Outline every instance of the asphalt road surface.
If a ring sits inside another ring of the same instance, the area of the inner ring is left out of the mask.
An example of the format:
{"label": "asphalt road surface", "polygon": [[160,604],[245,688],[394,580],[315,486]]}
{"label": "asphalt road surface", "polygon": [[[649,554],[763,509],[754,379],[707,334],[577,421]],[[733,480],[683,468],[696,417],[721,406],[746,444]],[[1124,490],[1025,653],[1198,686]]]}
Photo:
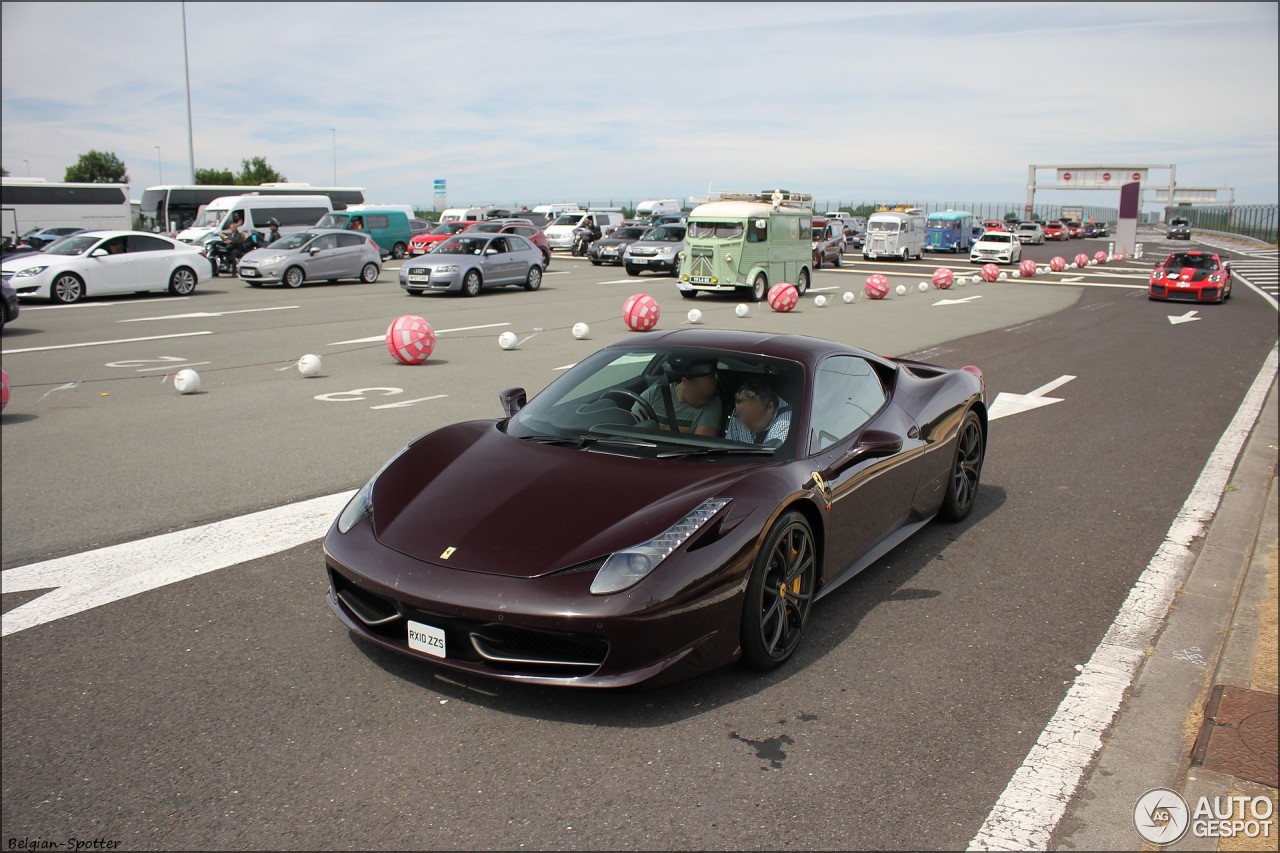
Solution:
{"label": "asphalt road surface", "polygon": [[[759,305],[746,319],[734,316],[735,299],[680,300],[669,277],[629,277],[557,255],[541,292],[498,291],[473,299],[403,296],[386,270],[378,283],[251,290],[219,278],[188,299],[125,298],[41,311],[29,304],[3,337],[4,363],[16,388],[3,420],[4,569],[356,487],[413,435],[456,420],[498,416],[497,391],[517,384],[534,393],[566,366],[623,334],[621,301],[641,289],[658,297],[669,329],[698,306],[707,326],[801,332],[949,365],[980,364],[992,399],[1051,386],[1057,402],[994,421],[976,511],[961,525],[933,524],[819,604],[795,659],[764,676],[734,666],[664,690],[610,694],[531,688],[451,675],[355,642],[327,610],[320,544],[316,541],[9,634],[3,639],[3,839],[112,839],[129,848],[960,848],[968,843],[1146,566],[1276,338],[1276,311],[1241,282],[1225,306],[1148,302],[1143,285],[1162,248],[1157,238],[1144,259],[1044,277],[842,303],[874,269],[912,287],[946,262],[971,275],[976,269],[945,256],[908,264],[855,260],[814,277],[836,303],[819,309],[810,297],[788,316]],[[442,332],[432,361],[420,368],[394,365],[379,340],[391,318],[420,313]],[[204,394],[180,396],[162,377],[189,363],[202,373]],[[1107,240],[1027,248],[1030,258],[1098,250]],[[303,379],[291,364],[308,351],[324,357],[323,376]],[[3,596],[5,612],[39,598],[37,590]],[[83,346],[95,342],[209,331],[205,335]],[[508,353],[495,340],[508,329],[523,341]],[[573,340],[569,326],[590,323],[590,340]]]}

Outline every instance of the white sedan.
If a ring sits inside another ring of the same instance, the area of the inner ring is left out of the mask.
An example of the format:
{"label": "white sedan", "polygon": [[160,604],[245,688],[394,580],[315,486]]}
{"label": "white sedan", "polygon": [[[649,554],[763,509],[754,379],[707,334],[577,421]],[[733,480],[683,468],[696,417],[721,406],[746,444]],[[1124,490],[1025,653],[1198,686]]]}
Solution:
{"label": "white sedan", "polygon": [[59,304],[72,304],[87,296],[161,290],[183,296],[191,294],[210,269],[209,263],[197,247],[154,234],[132,231],[91,231],[65,237],[38,253],[26,254],[5,261],[0,268],[0,277],[15,290],[19,297],[47,299]]}
{"label": "white sedan", "polygon": [[971,263],[988,263],[993,262],[1003,264],[1018,263],[1021,258],[1021,244],[1019,240],[1012,232],[986,232],[971,246],[970,257]]}

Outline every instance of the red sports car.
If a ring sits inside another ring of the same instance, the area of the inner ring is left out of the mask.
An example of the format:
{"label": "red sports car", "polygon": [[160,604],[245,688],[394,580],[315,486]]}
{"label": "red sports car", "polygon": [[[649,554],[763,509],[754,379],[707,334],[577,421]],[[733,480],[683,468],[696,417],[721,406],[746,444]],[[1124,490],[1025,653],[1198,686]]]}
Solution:
{"label": "red sports car", "polygon": [[1231,296],[1232,280],[1229,262],[1222,261],[1218,254],[1199,251],[1172,252],[1152,273],[1149,288],[1148,298],[1178,301],[1222,303]]}
{"label": "red sports car", "polygon": [[1042,227],[1044,234],[1046,240],[1064,241],[1069,239],[1069,233],[1067,228],[1062,222],[1054,221],[1043,223]]}
{"label": "red sports car", "polygon": [[585,358],[529,401],[520,387],[501,393],[506,418],[455,423],[415,439],[354,495],[324,538],[328,605],[352,633],[372,643],[448,669],[524,683],[592,687],[666,684],[741,659],[756,670],[780,667],[794,654],[815,603],[934,519],[963,520],[974,506],[987,442],[987,402],[982,371],[972,366],[956,369],[891,358],[814,337],[685,329],[627,337]]}
{"label": "red sports car", "polygon": [[983,222],[983,227],[986,232],[1004,232],[1009,230],[1005,222],[998,220],[989,220]]}
{"label": "red sports car", "polygon": [[514,233],[525,237],[542,251],[544,262],[544,270],[550,264],[551,254],[549,244],[544,233],[529,220],[521,218],[498,219],[469,223],[470,227],[464,229],[470,232]]}
{"label": "red sports car", "polygon": [[418,256],[430,251],[435,245],[464,230],[476,223],[472,221],[443,222],[425,233],[415,235],[410,239],[409,250],[409,256]]}

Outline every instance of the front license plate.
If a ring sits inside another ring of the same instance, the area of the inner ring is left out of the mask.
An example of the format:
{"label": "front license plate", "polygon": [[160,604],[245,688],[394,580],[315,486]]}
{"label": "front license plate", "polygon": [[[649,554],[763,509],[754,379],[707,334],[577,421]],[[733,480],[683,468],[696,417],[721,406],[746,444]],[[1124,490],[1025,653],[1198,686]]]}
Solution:
{"label": "front license plate", "polygon": [[1190,284],[1187,282],[1179,282],[1177,285],[1178,288],[1189,288]]}
{"label": "front license plate", "polygon": [[240,274],[245,277],[255,277],[258,275],[258,271],[256,269],[248,268],[241,268]]}
{"label": "front license plate", "polygon": [[708,284],[712,283],[710,277],[704,276],[690,276],[689,281],[694,284]]}
{"label": "front license plate", "polygon": [[408,281],[415,283],[425,283],[429,282],[429,275],[408,275]]}
{"label": "front license plate", "polygon": [[407,622],[408,634],[408,644],[411,649],[441,658],[446,657],[446,647],[444,630],[410,620]]}
{"label": "front license plate", "polygon": [[649,260],[644,258],[632,258],[632,263],[638,265],[645,265],[649,263]]}

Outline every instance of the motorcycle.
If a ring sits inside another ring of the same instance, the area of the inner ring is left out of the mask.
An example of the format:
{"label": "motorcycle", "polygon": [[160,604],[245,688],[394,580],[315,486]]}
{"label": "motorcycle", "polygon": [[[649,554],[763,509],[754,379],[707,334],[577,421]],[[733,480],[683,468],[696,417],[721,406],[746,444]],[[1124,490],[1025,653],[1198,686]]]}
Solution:
{"label": "motorcycle", "polygon": [[204,244],[204,253],[210,261],[214,278],[223,273],[234,276],[237,271],[237,260],[234,248],[221,234],[210,237]]}
{"label": "motorcycle", "polygon": [[574,229],[573,233],[575,238],[573,245],[571,249],[571,254],[575,257],[583,257],[588,254],[591,244],[595,242],[600,236],[599,232],[592,228],[579,227]]}

